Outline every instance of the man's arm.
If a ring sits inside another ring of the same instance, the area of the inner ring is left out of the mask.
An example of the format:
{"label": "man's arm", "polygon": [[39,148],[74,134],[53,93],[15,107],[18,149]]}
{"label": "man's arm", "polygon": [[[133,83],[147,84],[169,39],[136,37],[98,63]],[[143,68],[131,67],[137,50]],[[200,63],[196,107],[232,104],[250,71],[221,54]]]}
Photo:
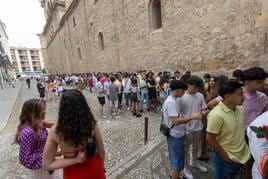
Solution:
{"label": "man's arm", "polygon": [[219,144],[216,140],[217,134],[212,134],[214,133],[207,132],[206,139],[208,143],[222,158],[224,160],[228,162],[232,162],[232,161],[224,150]]}
{"label": "man's arm", "polygon": [[202,118],[202,114],[200,113],[196,113],[194,114],[189,117],[171,117],[172,121],[173,124],[178,125],[187,123],[193,120],[198,120]]}

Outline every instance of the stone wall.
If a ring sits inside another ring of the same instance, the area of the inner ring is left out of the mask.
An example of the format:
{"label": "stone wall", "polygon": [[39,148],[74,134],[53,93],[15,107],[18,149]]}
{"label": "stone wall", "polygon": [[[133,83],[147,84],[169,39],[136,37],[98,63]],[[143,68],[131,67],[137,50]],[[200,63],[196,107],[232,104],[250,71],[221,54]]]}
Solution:
{"label": "stone wall", "polygon": [[[247,68],[253,66],[261,66],[268,70],[268,30],[264,27],[259,27],[255,25],[256,19],[263,14],[263,1],[259,0],[161,0],[162,16],[162,28],[155,30],[150,27],[149,11],[149,0],[77,0],[70,6],[65,19],[62,23],[52,39],[42,46],[46,65],[50,73],[90,72],[97,71],[106,71],[110,72],[119,70],[132,71],[139,69],[151,69],[155,71],[182,69],[183,70],[190,70],[194,72],[206,71],[218,73],[229,71],[238,68]],[[99,32],[103,32],[104,46],[104,51],[100,48],[98,36]],[[46,33],[40,39],[47,39]],[[79,52],[81,52],[81,59]]]}

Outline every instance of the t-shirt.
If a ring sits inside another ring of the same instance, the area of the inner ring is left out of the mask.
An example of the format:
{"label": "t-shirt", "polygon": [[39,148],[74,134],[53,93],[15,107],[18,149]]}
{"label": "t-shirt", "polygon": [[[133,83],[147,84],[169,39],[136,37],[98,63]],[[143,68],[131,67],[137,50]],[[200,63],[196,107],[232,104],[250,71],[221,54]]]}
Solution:
{"label": "t-shirt", "polygon": [[128,79],[124,79],[122,80],[122,84],[124,91],[124,93],[130,93],[130,89],[131,81],[128,77]]}
{"label": "t-shirt", "polygon": [[259,116],[268,106],[268,97],[263,93],[259,91],[258,90],[255,94],[251,95],[250,93],[246,92],[244,92],[244,98],[243,105],[245,112],[245,121],[244,126],[246,130],[247,128],[251,122]]}
{"label": "t-shirt", "polygon": [[100,97],[105,97],[104,86],[99,80],[96,85],[97,91],[97,96]]}
{"label": "t-shirt", "polygon": [[108,86],[109,90],[109,99],[110,101],[114,101],[118,100],[118,94],[117,96],[118,92],[118,89],[114,83],[110,83],[109,88]]}
{"label": "t-shirt", "polygon": [[139,82],[139,84],[140,88],[144,88],[147,87],[146,81],[143,79],[142,78]]}
{"label": "t-shirt", "polygon": [[140,91],[138,86],[133,86],[131,85],[130,89],[131,93],[139,93]]}
{"label": "t-shirt", "polygon": [[118,80],[117,79],[114,83],[115,85],[118,89],[118,93],[122,93],[121,86],[122,88],[121,82]]}
{"label": "t-shirt", "polygon": [[156,83],[154,79],[149,79],[149,77],[146,81],[147,85],[148,83],[152,86],[155,86],[153,87],[148,87],[149,90],[154,89],[156,89],[156,86],[155,88]]}
{"label": "t-shirt", "polygon": [[[252,131],[250,127],[248,127],[247,131],[247,135],[249,139],[249,145],[251,153],[254,159],[254,162],[252,170],[252,174],[254,179],[260,179],[262,178],[258,171],[258,166],[260,162],[261,155],[266,152],[268,152],[268,141],[264,138],[257,138],[256,133],[253,131]],[[263,127],[263,125],[264,125],[268,126],[268,111],[267,111],[255,119],[249,126],[253,126],[259,127],[259,126]]]}
{"label": "t-shirt", "polygon": [[37,86],[39,93],[45,92],[45,85],[43,83],[39,82],[38,81]]}
{"label": "t-shirt", "polygon": [[244,123],[244,111],[241,106],[237,106],[235,110],[230,109],[221,101],[217,106],[213,108],[211,112],[208,114],[207,121],[207,132],[217,134],[217,138],[216,139],[219,144],[227,154],[232,161],[244,164],[247,162],[250,157],[250,152],[244,137],[245,133],[243,125]]}
{"label": "t-shirt", "polygon": [[[201,110],[206,108],[207,107],[203,94],[202,94],[198,92],[195,94],[189,94],[187,91],[179,100],[179,101],[181,104],[181,109],[183,116],[188,117],[195,113],[197,113],[201,112]],[[199,131],[203,129],[203,125],[201,120],[193,120],[187,123],[187,130],[188,132],[195,131]]]}
{"label": "t-shirt", "polygon": [[[169,127],[173,126],[172,125],[172,121],[171,117],[179,117],[181,114],[180,108],[176,98],[175,99],[172,95],[168,96],[163,105],[163,123]],[[171,129],[170,134],[171,136],[179,138],[185,135],[185,131],[186,127],[185,124],[180,124],[182,125],[176,125]]]}
{"label": "t-shirt", "polygon": [[106,95],[109,95],[110,93],[109,89],[110,83],[111,82],[105,81],[104,84],[104,90],[106,91]]}

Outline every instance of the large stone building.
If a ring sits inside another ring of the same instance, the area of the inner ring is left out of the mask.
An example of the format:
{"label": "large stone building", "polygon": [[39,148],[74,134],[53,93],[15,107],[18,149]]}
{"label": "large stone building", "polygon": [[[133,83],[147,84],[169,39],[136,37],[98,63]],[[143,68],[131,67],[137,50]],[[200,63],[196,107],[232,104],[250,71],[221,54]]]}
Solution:
{"label": "large stone building", "polygon": [[213,72],[230,71],[237,68],[245,68],[253,66],[261,66],[266,69],[268,68],[268,5],[267,0],[41,0],[41,4],[44,9],[46,20],[46,24],[40,37],[42,49],[46,66],[50,73],[64,73],[75,72],[112,71],[122,70],[133,71],[140,69],[150,69],[157,71],[178,69],[195,71],[209,71]]}
{"label": "large stone building", "polygon": [[13,67],[17,73],[37,72],[41,72],[41,71],[44,67],[45,69],[43,59],[41,52],[41,50],[36,48],[17,47],[10,47],[10,51],[12,60]]}

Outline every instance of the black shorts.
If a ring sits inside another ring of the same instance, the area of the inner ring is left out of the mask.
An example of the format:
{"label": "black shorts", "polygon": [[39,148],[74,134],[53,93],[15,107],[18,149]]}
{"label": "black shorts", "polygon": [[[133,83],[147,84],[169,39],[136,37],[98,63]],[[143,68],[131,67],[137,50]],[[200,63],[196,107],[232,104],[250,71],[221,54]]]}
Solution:
{"label": "black shorts", "polygon": [[157,97],[157,92],[153,90],[148,92],[148,96],[149,100],[154,99],[158,98]]}
{"label": "black shorts", "polygon": [[98,100],[101,105],[104,105],[105,103],[105,97],[98,97]]}

